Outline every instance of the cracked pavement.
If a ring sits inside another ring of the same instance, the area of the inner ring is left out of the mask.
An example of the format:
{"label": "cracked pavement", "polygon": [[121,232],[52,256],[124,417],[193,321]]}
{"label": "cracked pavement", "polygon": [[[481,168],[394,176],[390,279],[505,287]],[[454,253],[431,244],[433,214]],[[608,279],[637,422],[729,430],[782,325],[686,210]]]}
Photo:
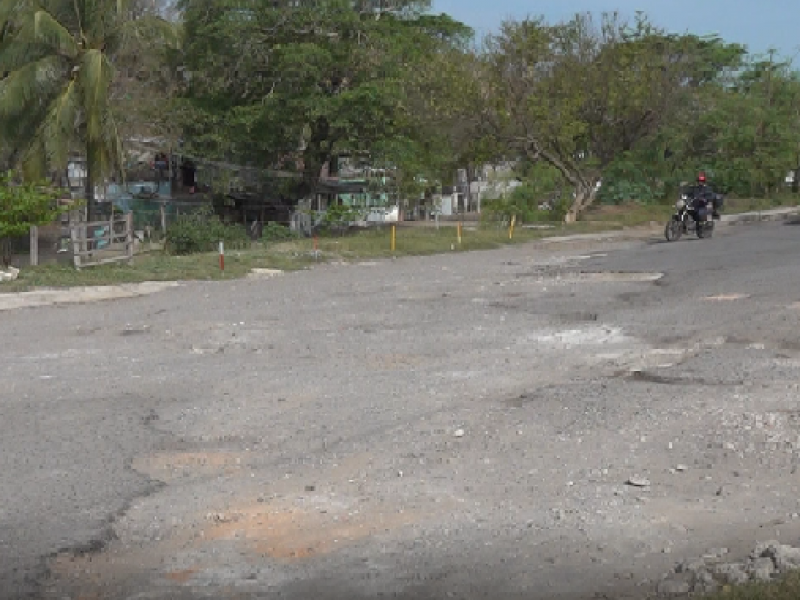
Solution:
{"label": "cracked pavement", "polygon": [[3,377],[0,392],[0,598],[264,598],[343,600],[393,595],[398,598],[644,598],[676,560],[720,546],[747,553],[756,540],[800,538],[797,461],[800,444],[800,342],[799,227],[774,224],[722,229],[712,240],[654,240],[535,244],[493,251],[338,265],[250,280],[186,283],[154,294],[111,301],[7,310],[0,313]]}

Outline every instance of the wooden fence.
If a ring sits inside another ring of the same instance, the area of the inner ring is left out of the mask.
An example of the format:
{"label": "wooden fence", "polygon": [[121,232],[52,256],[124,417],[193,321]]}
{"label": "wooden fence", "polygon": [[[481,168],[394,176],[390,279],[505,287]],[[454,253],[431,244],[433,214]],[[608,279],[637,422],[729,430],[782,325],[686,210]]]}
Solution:
{"label": "wooden fence", "polygon": [[76,223],[71,226],[70,231],[73,253],[74,266],[79,269],[85,267],[125,261],[132,262],[134,254],[133,212],[129,212],[120,217],[113,217],[108,221],[101,221],[86,223]]}

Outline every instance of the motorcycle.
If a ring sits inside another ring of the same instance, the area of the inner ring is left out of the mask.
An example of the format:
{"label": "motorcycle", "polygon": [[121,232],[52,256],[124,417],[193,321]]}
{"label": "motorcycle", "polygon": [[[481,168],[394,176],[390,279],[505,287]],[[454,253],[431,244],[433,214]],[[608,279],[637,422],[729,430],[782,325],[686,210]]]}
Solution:
{"label": "motorcycle", "polygon": [[670,242],[679,240],[682,235],[694,232],[700,239],[712,237],[714,228],[714,220],[713,211],[706,209],[702,209],[701,215],[699,220],[695,221],[692,212],[690,208],[691,202],[687,194],[682,194],[681,198],[675,203],[676,210],[665,227],[665,239]]}

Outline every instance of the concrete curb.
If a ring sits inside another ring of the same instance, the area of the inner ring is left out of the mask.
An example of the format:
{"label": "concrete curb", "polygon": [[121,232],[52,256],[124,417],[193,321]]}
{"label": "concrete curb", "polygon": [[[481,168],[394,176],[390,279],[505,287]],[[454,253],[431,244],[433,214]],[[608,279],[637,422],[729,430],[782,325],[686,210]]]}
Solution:
{"label": "concrete curb", "polygon": [[[663,223],[651,222],[649,228],[645,226],[634,227],[622,230],[611,230],[604,232],[547,237],[535,241],[534,244],[548,244],[587,241],[618,241],[633,240],[643,238],[654,232],[661,233],[663,229]],[[756,211],[734,214],[722,215],[719,222],[729,226],[775,221],[788,220],[795,217],[800,218],[800,207],[789,207],[760,211]]]}
{"label": "concrete curb", "polygon": [[800,207],[791,207],[789,208],[783,208],[760,211],[755,211],[743,213],[727,215],[722,215],[720,222],[732,225],[744,224],[749,223],[787,220],[793,217],[800,216]]}

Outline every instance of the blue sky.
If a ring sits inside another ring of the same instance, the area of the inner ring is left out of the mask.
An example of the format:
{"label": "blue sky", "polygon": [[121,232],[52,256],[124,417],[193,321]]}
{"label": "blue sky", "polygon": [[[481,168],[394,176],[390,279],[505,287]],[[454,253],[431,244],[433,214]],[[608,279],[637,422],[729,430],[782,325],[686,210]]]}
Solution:
{"label": "blue sky", "polygon": [[[656,25],[675,33],[718,34],[727,41],[745,44],[752,53],[764,53],[772,46],[784,57],[792,57],[800,51],[800,0],[530,0],[434,0],[434,11],[447,13],[473,27],[479,35],[492,33],[506,17],[522,18],[528,15],[543,15],[550,21],[566,19],[578,12],[591,12],[596,13],[617,11],[632,18],[637,10],[645,12]],[[795,65],[800,64],[799,54]]]}

